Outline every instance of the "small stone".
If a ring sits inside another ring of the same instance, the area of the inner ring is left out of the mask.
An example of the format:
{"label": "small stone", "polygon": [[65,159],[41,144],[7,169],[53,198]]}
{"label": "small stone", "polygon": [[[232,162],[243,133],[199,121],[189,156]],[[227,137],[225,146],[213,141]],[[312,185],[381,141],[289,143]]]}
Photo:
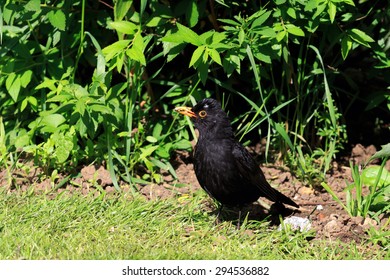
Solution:
{"label": "small stone", "polygon": [[304,195],[310,195],[314,193],[314,192],[313,188],[305,187],[303,187],[299,189],[298,192],[299,194]]}
{"label": "small stone", "polygon": [[353,217],[351,218],[352,222],[356,223],[358,225],[364,224],[363,223],[364,218],[360,216],[356,216],[358,217]]}
{"label": "small stone", "polygon": [[324,227],[324,231],[328,233],[330,233],[339,232],[341,228],[340,227],[337,221],[336,220],[332,220],[328,222]]}
{"label": "small stone", "polygon": [[374,220],[368,217],[367,216],[364,220],[363,225],[365,227],[377,226],[377,222]]}

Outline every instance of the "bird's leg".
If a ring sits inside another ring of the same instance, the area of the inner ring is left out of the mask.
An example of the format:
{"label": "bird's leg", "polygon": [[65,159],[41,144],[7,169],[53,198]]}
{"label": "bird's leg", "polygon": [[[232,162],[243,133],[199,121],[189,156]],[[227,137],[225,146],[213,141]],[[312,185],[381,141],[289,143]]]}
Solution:
{"label": "bird's leg", "polygon": [[221,204],[219,207],[216,218],[215,223],[216,224],[220,223],[219,222],[219,218],[222,212],[223,206],[225,205]]}
{"label": "bird's leg", "polygon": [[237,230],[239,230],[241,225],[241,218],[242,206],[239,206],[238,219],[237,226]]}

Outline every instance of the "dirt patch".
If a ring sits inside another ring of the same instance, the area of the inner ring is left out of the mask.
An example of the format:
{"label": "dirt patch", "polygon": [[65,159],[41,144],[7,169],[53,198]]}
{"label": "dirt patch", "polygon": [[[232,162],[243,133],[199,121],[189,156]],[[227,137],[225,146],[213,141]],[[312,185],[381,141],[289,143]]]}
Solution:
{"label": "dirt patch", "polygon": [[[312,229],[316,232],[314,239],[336,239],[346,242],[356,241],[360,242],[367,238],[367,230],[371,227],[378,228],[384,226],[390,217],[382,215],[377,221],[368,218],[350,217],[340,205],[323,189],[308,187],[298,180],[294,176],[286,167],[275,165],[266,165],[261,167],[270,184],[292,199],[302,207],[297,211],[290,211],[289,215],[310,219]],[[56,174],[49,177],[43,175],[42,169],[33,167],[30,163],[23,164],[24,168],[14,171],[10,174],[5,170],[0,171],[0,187],[6,187],[8,191],[25,190],[31,188],[37,193],[52,192],[53,188],[58,192],[67,191],[71,194],[75,192],[80,192],[85,195],[93,192],[97,195],[103,190],[109,193],[114,193],[115,189],[110,174],[103,165],[96,165],[84,166],[75,176],[70,175]],[[185,152],[178,152],[172,161],[178,178],[174,179],[170,174],[162,174],[165,182],[161,184],[153,184],[137,186],[140,192],[148,199],[165,199],[189,194],[200,188],[193,169],[192,158],[190,154]],[[341,200],[345,202],[345,194],[344,189],[351,180],[350,167],[335,164],[333,169],[326,177],[326,181]],[[273,212],[271,202],[261,198],[259,202],[243,210],[249,211],[249,219],[263,219]],[[351,159],[358,164],[367,162],[368,158],[377,151],[374,146],[364,147],[358,144],[352,151]],[[211,199],[209,203],[202,205],[206,211],[216,214],[216,209],[212,206]],[[131,190],[127,183],[120,182],[121,187],[125,192]],[[390,171],[390,160],[386,165]],[[234,215],[225,215],[225,217],[238,217]]]}

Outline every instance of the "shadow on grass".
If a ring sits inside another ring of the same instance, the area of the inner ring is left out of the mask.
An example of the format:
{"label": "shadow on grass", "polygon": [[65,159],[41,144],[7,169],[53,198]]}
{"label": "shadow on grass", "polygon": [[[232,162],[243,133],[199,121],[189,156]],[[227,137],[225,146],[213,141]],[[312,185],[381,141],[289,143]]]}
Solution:
{"label": "shadow on grass", "polygon": [[[271,226],[275,225],[277,227],[280,223],[280,217],[284,218],[300,211],[294,210],[286,207],[282,204],[276,203],[272,204],[270,209],[268,210],[258,203],[252,203],[254,204],[247,205],[241,208],[241,219],[240,224],[242,224],[245,219],[249,220],[262,221],[269,221]],[[240,207],[233,207],[223,206],[221,213],[219,208],[212,210],[209,214],[216,216],[216,223],[228,221],[229,222],[236,222],[238,225],[238,220],[240,215],[239,210],[240,212]]]}

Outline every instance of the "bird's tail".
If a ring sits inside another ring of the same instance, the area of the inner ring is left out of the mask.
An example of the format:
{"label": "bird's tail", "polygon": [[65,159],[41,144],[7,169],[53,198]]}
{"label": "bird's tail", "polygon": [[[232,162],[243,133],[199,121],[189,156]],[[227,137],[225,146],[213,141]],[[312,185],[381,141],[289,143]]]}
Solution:
{"label": "bird's tail", "polygon": [[299,205],[297,204],[291,199],[285,195],[269,185],[267,182],[266,185],[261,188],[263,191],[265,195],[265,197],[274,202],[279,202],[281,203],[290,205],[294,207],[299,208]]}
{"label": "bird's tail", "polygon": [[293,200],[281,193],[282,192],[277,191],[278,193],[278,201],[284,203],[282,204],[287,204],[294,207],[299,208],[299,205],[294,202]]}

